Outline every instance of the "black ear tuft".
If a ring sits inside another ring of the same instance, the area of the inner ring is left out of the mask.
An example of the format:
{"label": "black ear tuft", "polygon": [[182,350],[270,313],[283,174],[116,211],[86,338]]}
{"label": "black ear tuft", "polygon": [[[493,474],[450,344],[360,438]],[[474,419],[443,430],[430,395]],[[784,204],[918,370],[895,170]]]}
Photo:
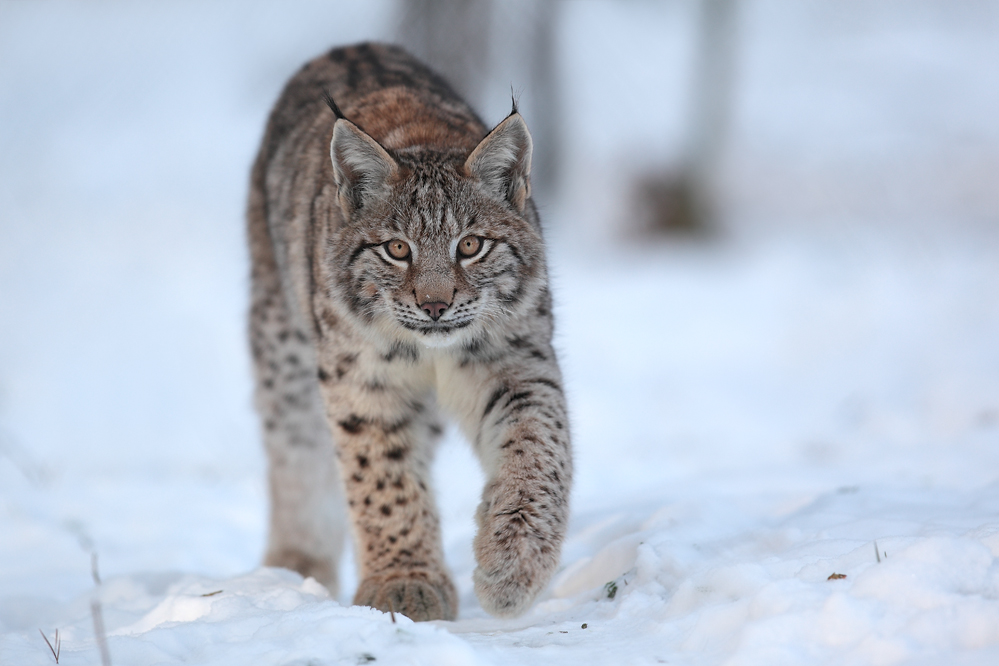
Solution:
{"label": "black ear tuft", "polygon": [[509,115],[519,113],[518,101],[518,96],[514,89],[511,83],[511,95],[512,109]]}
{"label": "black ear tuft", "polygon": [[339,108],[328,89],[324,89],[323,99],[332,111],[337,119],[344,119],[345,117],[341,110]]}

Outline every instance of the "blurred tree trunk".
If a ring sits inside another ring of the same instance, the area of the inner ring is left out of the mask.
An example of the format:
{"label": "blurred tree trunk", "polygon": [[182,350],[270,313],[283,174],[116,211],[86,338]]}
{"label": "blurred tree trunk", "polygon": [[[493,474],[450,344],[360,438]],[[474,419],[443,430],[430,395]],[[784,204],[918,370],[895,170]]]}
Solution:
{"label": "blurred tree trunk", "polygon": [[545,193],[553,192],[559,183],[559,164],[561,152],[560,119],[561,114],[559,80],[557,69],[557,30],[561,0],[535,0],[533,18],[529,27],[532,31],[528,53],[530,105],[525,105],[525,112],[535,145],[532,173],[532,183],[536,190]]}
{"label": "blurred tree trunk", "polygon": [[[482,115],[486,124],[502,119],[487,102],[506,96],[511,86],[520,94],[520,108],[530,127],[535,146],[532,170],[532,184],[535,192],[546,196],[558,183],[558,166],[561,143],[559,139],[559,91],[557,70],[557,30],[560,0],[400,0],[397,36],[401,44],[444,76],[463,97]],[[499,113],[505,113],[510,107],[505,105]]]}
{"label": "blurred tree trunk", "polygon": [[734,0],[701,0],[699,51],[697,55],[691,110],[691,124],[685,165],[692,187],[693,211],[702,224],[712,224],[717,213],[718,187],[718,174],[723,147],[727,137],[731,110],[736,31],[736,8]]}
{"label": "blurred tree trunk", "polygon": [[672,173],[651,175],[638,183],[636,197],[640,211],[638,216],[649,231],[674,234],[707,235],[719,230],[719,175],[723,150],[727,137],[731,113],[736,35],[736,0],[701,0],[698,4],[697,51],[694,61],[686,143],[677,168]]}
{"label": "blurred tree trunk", "polygon": [[400,4],[401,14],[398,34],[402,45],[445,77],[459,94],[475,106],[481,99],[488,74],[491,36],[492,0],[402,0]]}

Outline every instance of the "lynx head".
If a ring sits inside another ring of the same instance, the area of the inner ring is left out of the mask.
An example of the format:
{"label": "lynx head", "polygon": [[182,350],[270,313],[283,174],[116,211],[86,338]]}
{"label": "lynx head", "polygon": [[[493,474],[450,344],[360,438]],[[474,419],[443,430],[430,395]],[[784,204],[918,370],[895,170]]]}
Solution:
{"label": "lynx head", "polygon": [[507,323],[524,316],[541,295],[545,274],[542,240],[530,196],[531,135],[516,108],[471,151],[420,147],[388,151],[348,119],[338,116],[333,129],[331,156],[342,222],[333,239],[335,293],[358,319],[394,338],[408,338],[428,346],[444,346],[479,335],[501,333]]}

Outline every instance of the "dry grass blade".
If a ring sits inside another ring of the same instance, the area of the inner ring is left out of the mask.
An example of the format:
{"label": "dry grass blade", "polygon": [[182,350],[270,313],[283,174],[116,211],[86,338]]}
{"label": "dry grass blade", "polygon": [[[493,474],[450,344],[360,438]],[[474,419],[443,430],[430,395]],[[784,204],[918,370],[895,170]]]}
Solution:
{"label": "dry grass blade", "polygon": [[54,631],[54,646],[40,628],[39,631],[49,648],[54,658],[56,664],[58,665],[61,651],[61,641],[58,628]]}

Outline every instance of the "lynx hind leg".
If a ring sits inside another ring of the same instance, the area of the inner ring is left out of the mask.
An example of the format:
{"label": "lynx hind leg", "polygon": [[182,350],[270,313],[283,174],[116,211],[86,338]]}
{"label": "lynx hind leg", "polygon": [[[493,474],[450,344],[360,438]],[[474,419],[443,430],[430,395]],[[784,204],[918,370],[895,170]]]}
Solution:
{"label": "lynx hind leg", "polygon": [[347,529],[344,501],[331,435],[325,417],[317,384],[315,354],[306,333],[293,325],[277,277],[276,268],[261,260],[255,250],[251,315],[251,338],[256,374],[256,405],[263,424],[264,439],[269,465],[270,520],[265,565],[292,569],[325,585],[335,597],[338,592],[337,567]]}

